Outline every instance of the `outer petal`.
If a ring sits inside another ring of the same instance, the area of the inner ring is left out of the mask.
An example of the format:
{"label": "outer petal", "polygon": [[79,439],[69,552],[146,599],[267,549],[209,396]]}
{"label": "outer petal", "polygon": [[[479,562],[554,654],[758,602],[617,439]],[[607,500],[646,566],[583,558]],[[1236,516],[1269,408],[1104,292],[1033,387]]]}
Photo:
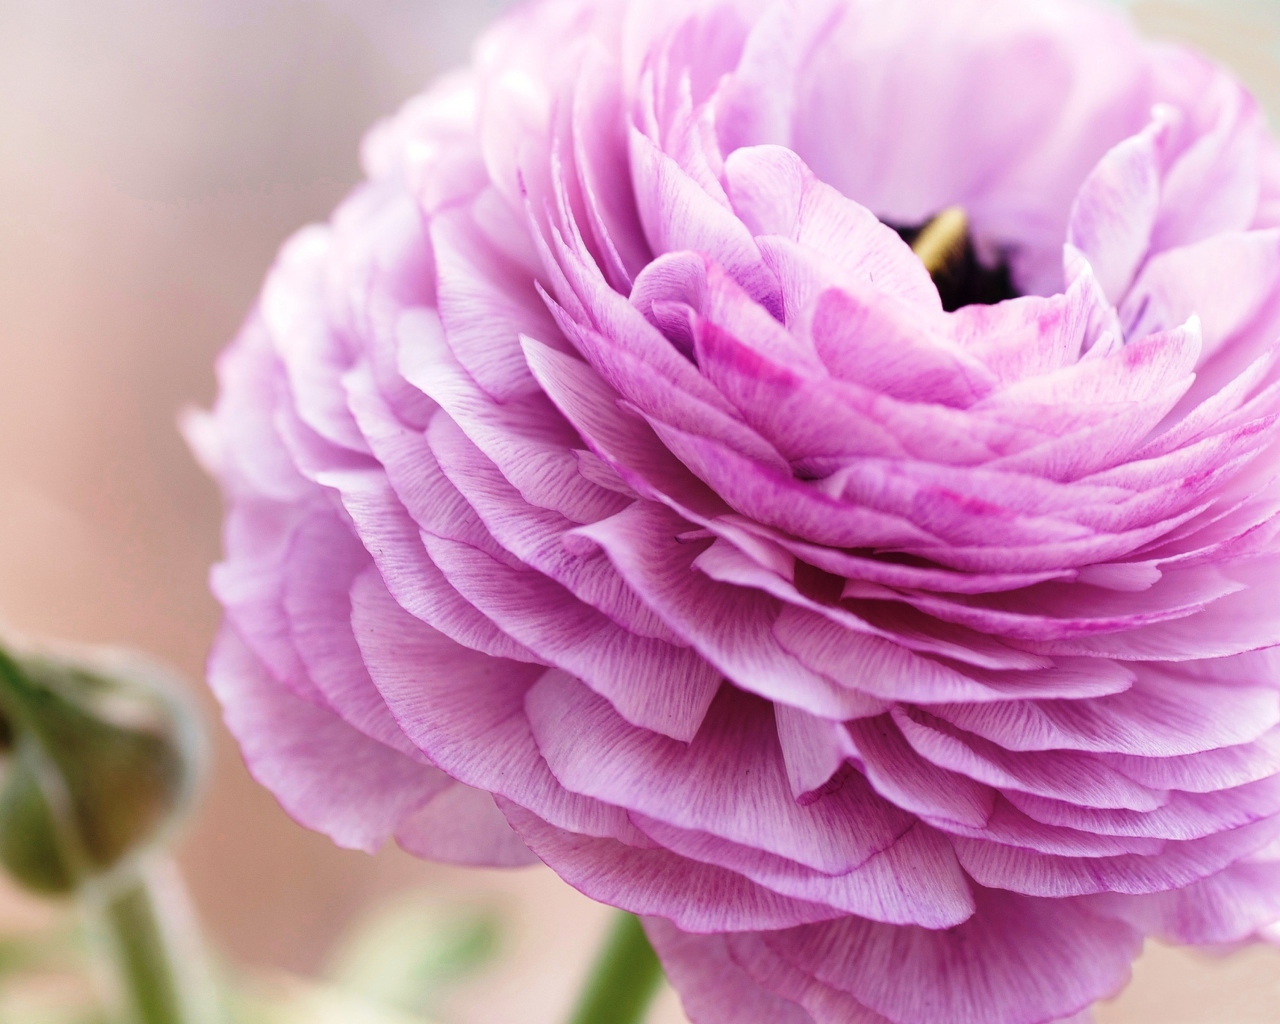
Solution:
{"label": "outer petal", "polygon": [[644,922],[646,933],[662,961],[667,976],[679,991],[684,1010],[694,1024],[814,1024],[813,1019],[798,1005],[760,986],[730,955],[727,938],[719,935],[694,935],[681,931],[670,922],[660,917],[649,917]]}
{"label": "outer petal", "polygon": [[1094,906],[1101,912],[1115,916],[1166,942],[1211,945],[1236,943],[1247,939],[1280,917],[1280,864],[1271,860],[1236,864],[1211,877],[1181,889],[1138,897],[1100,896]]}
{"label": "outer petal", "polygon": [[1139,934],[1125,925],[1093,916],[1081,903],[1020,897],[993,890],[977,891],[978,911],[968,922],[944,932],[878,925],[854,918],[762,936],[767,947],[779,957],[831,987],[844,991],[897,1024],[988,1024],[993,1018],[1015,1024],[1040,1024],[1073,1014],[1118,990],[1128,978],[1130,962],[1142,946]]}
{"label": "outer petal", "polygon": [[215,643],[209,666],[209,683],[223,706],[227,726],[240,744],[253,776],[276,795],[288,813],[305,826],[325,833],[340,846],[374,852],[423,806],[452,785],[442,771],[419,763],[359,733],[336,716],[298,698],[276,682],[233,630],[224,626]]}
{"label": "outer petal", "polygon": [[398,845],[415,856],[441,862],[493,867],[515,867],[538,863],[537,858],[512,829],[496,805],[490,793],[455,782],[401,825],[396,834]]}
{"label": "outer petal", "polygon": [[554,828],[519,806],[500,800],[500,805],[524,841],[565,880],[591,898],[640,914],[667,917],[684,930],[708,934],[732,930],[773,929],[834,918],[840,912],[826,906],[781,896],[732,871],[687,860],[659,847],[640,848],[611,839],[595,838]]}

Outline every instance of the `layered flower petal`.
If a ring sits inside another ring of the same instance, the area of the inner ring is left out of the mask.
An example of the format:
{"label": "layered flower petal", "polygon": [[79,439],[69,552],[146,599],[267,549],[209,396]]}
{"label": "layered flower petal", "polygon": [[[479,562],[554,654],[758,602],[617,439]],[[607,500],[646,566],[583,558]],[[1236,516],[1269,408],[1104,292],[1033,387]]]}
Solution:
{"label": "layered flower petal", "polygon": [[209,675],[253,772],[299,821],[363,850],[393,838],[419,856],[501,866],[541,860],[587,894],[639,914],[696,1024],[1038,1024],[1079,1020],[1122,985],[1143,937],[1212,944],[1244,941],[1280,916],[1280,600],[1280,350],[1280,154],[1254,102],[1231,76],[1191,53],[1140,41],[1122,15],[1084,0],[697,0],[551,0],[514,11],[484,38],[471,69],[443,81],[372,132],[364,150],[369,179],[333,217],[288,243],[241,335],[220,361],[218,405],[187,420],[188,437],[228,497],[225,555],[211,582],[227,613]]}

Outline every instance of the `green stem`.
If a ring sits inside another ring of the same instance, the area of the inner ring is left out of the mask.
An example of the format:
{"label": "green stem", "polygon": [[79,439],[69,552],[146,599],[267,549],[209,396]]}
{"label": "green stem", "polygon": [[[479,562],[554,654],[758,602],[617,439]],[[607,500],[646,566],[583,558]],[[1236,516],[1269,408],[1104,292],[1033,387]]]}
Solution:
{"label": "green stem", "polygon": [[109,950],[129,1024],[212,1024],[216,1019],[218,1002],[204,964],[200,943],[191,926],[176,870],[168,862],[144,866],[111,887],[88,898],[98,917],[100,933]]}
{"label": "green stem", "polygon": [[662,968],[637,917],[621,912],[597,960],[592,975],[571,1019],[571,1024],[640,1024],[663,978]]}

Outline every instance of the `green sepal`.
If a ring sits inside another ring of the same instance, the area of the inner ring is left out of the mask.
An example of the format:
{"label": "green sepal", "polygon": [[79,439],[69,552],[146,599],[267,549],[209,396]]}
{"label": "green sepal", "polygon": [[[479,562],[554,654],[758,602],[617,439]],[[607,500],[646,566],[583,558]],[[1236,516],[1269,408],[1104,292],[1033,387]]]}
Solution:
{"label": "green sepal", "polygon": [[62,895],[71,893],[77,888],[78,872],[64,852],[65,844],[59,836],[58,824],[29,758],[18,753],[10,762],[0,794],[0,862],[14,879],[27,890],[46,895]]}

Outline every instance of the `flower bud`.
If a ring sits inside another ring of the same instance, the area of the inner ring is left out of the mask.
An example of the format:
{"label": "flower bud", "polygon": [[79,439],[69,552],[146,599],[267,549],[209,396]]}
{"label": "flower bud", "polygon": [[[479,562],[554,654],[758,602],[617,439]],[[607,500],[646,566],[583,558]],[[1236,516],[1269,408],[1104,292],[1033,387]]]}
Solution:
{"label": "flower bud", "polygon": [[0,741],[5,769],[0,779],[0,863],[26,888],[44,894],[71,894],[89,879],[105,874],[170,829],[186,804],[200,771],[200,735],[194,715],[177,686],[152,666],[112,653],[93,652],[85,657],[0,653]]}

